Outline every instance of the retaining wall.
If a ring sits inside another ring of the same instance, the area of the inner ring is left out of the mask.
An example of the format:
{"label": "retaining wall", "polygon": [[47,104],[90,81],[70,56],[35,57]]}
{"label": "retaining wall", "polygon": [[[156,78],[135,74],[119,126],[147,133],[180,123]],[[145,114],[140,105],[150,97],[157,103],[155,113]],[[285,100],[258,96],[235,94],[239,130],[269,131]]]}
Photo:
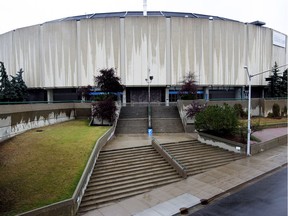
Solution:
{"label": "retaining wall", "polygon": [[[246,144],[244,144],[225,139],[208,134],[199,132],[198,135],[198,141],[211,145],[220,147],[221,148],[229,150],[237,153],[246,154],[247,150],[247,148]],[[280,145],[286,145],[287,143],[287,135],[283,135],[283,136],[264,142],[250,144],[250,154],[253,155],[262,152]]]}
{"label": "retaining wall", "polygon": [[4,140],[31,129],[45,126],[77,118],[88,118],[91,112],[90,103],[56,103],[54,104],[30,104],[0,105],[0,142]]}

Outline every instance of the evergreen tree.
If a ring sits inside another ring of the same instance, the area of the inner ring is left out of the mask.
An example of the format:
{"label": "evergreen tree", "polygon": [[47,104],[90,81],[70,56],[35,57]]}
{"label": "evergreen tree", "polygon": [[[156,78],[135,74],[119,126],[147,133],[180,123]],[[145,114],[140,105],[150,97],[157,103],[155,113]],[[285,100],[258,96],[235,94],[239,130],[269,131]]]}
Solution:
{"label": "evergreen tree", "polygon": [[23,79],[22,75],[24,71],[21,68],[19,72],[17,72],[16,76],[10,76],[12,77],[11,81],[10,81],[6,71],[6,69],[3,62],[0,62],[0,101],[22,101],[26,99],[28,95],[28,89]]}
{"label": "evergreen tree", "polygon": [[21,69],[17,72],[16,76],[11,76],[12,78],[11,82],[12,86],[11,93],[12,98],[16,100],[17,101],[22,101],[26,99],[28,95],[27,87],[23,79],[22,73],[23,75],[24,71]]}
{"label": "evergreen tree", "polygon": [[288,69],[287,69],[283,72],[283,76],[280,78],[282,79],[280,84],[281,96],[282,97],[287,97],[287,73]]}
{"label": "evergreen tree", "polygon": [[271,97],[281,97],[281,77],[278,75],[279,71],[278,66],[276,61],[275,64],[272,68],[272,72],[273,74],[267,79],[265,80],[269,81],[268,86],[268,95]]}
{"label": "evergreen tree", "polygon": [[12,96],[11,94],[12,86],[10,82],[7,74],[6,69],[3,62],[0,62],[0,101],[10,101]]}

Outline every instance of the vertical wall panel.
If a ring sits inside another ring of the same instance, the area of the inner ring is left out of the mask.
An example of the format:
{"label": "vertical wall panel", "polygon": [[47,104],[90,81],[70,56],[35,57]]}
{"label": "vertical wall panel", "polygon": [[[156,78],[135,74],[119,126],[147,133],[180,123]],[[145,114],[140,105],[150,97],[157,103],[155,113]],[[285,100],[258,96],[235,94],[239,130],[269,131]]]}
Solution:
{"label": "vertical wall panel", "polygon": [[149,68],[150,72],[154,77],[152,85],[166,85],[166,22],[165,18],[141,17],[129,17],[125,19],[125,49],[126,85],[146,85],[146,80],[148,73]]}
{"label": "vertical wall panel", "polygon": [[77,46],[77,41],[76,37],[77,35],[76,26],[77,26],[75,21],[67,21],[69,22],[64,22],[48,23],[43,25],[41,34],[42,38],[41,42],[42,54],[42,62],[43,66],[42,71],[43,75],[43,79],[46,87],[62,87],[71,86],[69,87],[77,86]]}
{"label": "vertical wall panel", "polygon": [[79,85],[94,85],[94,79],[93,77],[99,75],[99,70],[107,68],[116,68],[117,75],[120,76],[120,36],[120,22],[118,18],[113,18],[107,19],[103,19],[98,19],[92,20],[88,19],[79,21],[80,23],[78,31],[79,31],[80,43],[80,48],[79,52],[81,53],[79,62],[80,64],[81,82]]}
{"label": "vertical wall panel", "polygon": [[142,17],[129,17],[125,19],[125,55],[126,85],[146,85],[145,78],[147,78],[148,68],[147,55],[147,46],[148,48],[147,42],[148,38],[147,37],[148,31],[147,27],[148,19],[147,17],[142,18]]}
{"label": "vertical wall panel", "polygon": [[209,51],[209,20],[197,19],[181,18],[177,18],[173,17],[171,23],[172,23],[171,32],[171,50],[172,80],[173,85],[179,85],[180,82],[187,73],[192,72],[194,73],[199,84],[206,84],[212,78],[207,75],[209,71]]}
{"label": "vertical wall panel", "polygon": [[32,87],[38,87],[43,86],[39,83],[41,83],[41,70],[40,61],[41,57],[40,52],[40,27],[39,25],[33,26],[21,29],[15,30],[14,33],[14,44],[13,42],[15,65],[18,72],[21,67],[24,70],[23,77],[27,86]]}
{"label": "vertical wall panel", "polygon": [[2,61],[3,62],[6,69],[6,72],[10,75],[14,75],[16,71],[16,68],[14,63],[13,46],[13,31],[0,35],[0,61]]}
{"label": "vertical wall panel", "polygon": [[[271,54],[272,48],[272,33],[271,29],[258,27],[253,25],[248,25],[248,51],[247,49],[248,60],[247,65],[251,74],[255,74],[271,69],[272,65],[271,66],[272,52]],[[265,81],[265,77],[267,77],[267,74],[263,74],[255,77],[253,77],[252,82],[253,85],[266,85]]]}
{"label": "vertical wall panel", "polygon": [[[148,17],[148,48],[147,52],[148,66],[150,68],[150,72],[154,77],[153,82],[152,80],[152,85],[166,85],[166,30],[166,19],[164,18]],[[145,77],[145,66],[143,73]]]}
{"label": "vertical wall panel", "polygon": [[246,82],[244,78],[246,74],[244,70],[245,63],[246,39],[246,30],[245,25],[238,25],[240,23],[215,20],[213,22],[213,68],[214,78],[213,85],[235,85]]}

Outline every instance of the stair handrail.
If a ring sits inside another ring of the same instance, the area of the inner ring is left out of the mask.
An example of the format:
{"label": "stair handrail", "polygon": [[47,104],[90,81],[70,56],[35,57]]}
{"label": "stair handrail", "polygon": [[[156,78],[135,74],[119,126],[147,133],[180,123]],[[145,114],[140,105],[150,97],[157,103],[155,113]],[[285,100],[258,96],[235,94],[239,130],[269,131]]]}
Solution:
{"label": "stair handrail", "polygon": [[160,143],[156,138],[152,137],[152,147],[168,162],[177,172],[181,177],[186,178],[187,178],[187,170],[185,166],[183,165],[162,145]]}

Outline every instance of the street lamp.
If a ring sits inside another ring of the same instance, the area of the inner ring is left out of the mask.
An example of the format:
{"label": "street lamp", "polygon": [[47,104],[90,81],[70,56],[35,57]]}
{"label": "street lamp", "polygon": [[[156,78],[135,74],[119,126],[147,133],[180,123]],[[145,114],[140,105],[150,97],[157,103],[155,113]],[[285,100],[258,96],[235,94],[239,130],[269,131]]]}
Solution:
{"label": "street lamp", "polygon": [[[149,135],[152,134],[152,130],[151,117],[151,104],[150,106],[151,101],[150,86],[151,81],[152,83],[153,77],[154,76],[149,75],[147,79],[144,80],[148,83],[148,133]],[[150,70],[149,71],[150,73]]]}
{"label": "street lamp", "polygon": [[248,118],[247,135],[247,156],[248,156],[252,155],[250,153],[250,149],[251,127],[251,115],[250,117],[251,113],[251,79],[253,76],[249,74],[248,67],[246,66],[244,66],[245,71],[246,70],[248,78],[248,83],[249,87],[248,92]]}
{"label": "street lamp", "polygon": [[[251,138],[251,81],[252,77],[256,76],[272,71],[274,69],[271,69],[255,74],[250,74],[247,66],[244,66],[245,71],[246,70],[248,78],[248,83],[249,87],[248,91],[248,117],[247,134],[247,156],[251,156],[250,151],[251,147],[250,149],[251,142],[250,144]],[[275,69],[278,69],[284,67],[286,67],[288,64],[284,64],[286,65],[278,66],[277,68],[273,68]]]}

